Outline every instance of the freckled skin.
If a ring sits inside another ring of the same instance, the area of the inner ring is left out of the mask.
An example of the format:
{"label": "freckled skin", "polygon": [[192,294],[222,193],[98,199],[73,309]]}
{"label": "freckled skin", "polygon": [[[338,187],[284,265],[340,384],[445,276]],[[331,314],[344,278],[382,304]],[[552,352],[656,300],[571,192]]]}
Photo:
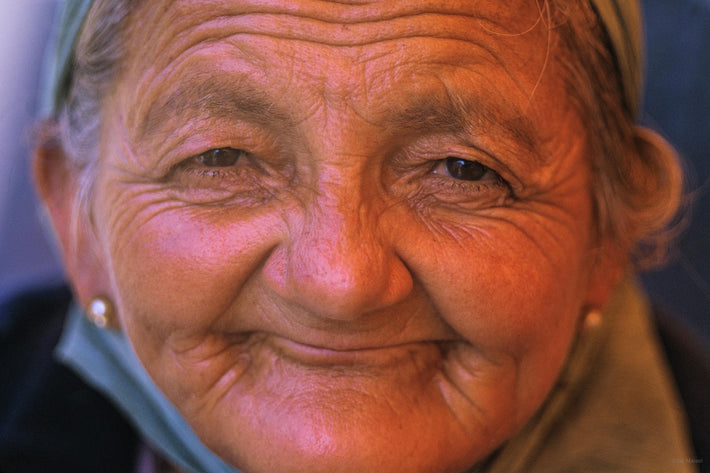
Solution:
{"label": "freckled skin", "polygon": [[[101,263],[87,283],[75,281],[80,294],[108,293],[118,306],[122,325],[149,374],[183,414],[206,445],[245,473],[288,472],[462,472],[487,456],[528,421],[552,387],[569,351],[583,308],[604,303],[612,283],[598,276],[610,268],[595,265],[589,169],[583,128],[567,102],[555,58],[546,61],[549,35],[533,2],[388,1],[355,5],[327,2],[149,1],[131,18],[125,63],[115,89],[104,103],[101,154],[91,212],[97,235],[91,246]],[[479,162],[493,170],[477,181],[456,180],[443,164],[448,156]],[[246,151],[235,166],[202,168],[193,157],[212,149],[227,147]],[[201,102],[166,98],[178,90],[208,90]],[[522,118],[529,121],[528,144],[508,130]],[[431,111],[454,105],[459,119],[443,118]],[[256,111],[229,109],[231,93]]]}

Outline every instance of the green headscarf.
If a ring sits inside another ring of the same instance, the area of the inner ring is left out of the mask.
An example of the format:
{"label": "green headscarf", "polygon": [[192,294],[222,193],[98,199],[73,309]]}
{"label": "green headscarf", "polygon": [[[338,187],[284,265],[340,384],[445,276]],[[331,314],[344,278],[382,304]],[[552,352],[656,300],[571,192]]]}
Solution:
{"label": "green headscarf", "polygon": [[[639,0],[590,0],[607,32],[620,74],[626,104],[634,116],[638,111],[642,91],[643,61],[642,34],[642,21]],[[65,0],[61,6],[55,31],[55,43],[47,59],[47,74],[42,100],[43,105],[42,112],[46,114],[56,113],[61,105],[68,89],[73,57],[73,50],[84,19],[94,0]]]}
{"label": "green headscarf", "polygon": [[51,41],[49,45],[45,59],[45,74],[42,87],[40,101],[42,115],[49,115],[56,114],[61,106],[69,87],[74,48],[85,18],[94,0],[66,0],[57,5],[56,21]]}

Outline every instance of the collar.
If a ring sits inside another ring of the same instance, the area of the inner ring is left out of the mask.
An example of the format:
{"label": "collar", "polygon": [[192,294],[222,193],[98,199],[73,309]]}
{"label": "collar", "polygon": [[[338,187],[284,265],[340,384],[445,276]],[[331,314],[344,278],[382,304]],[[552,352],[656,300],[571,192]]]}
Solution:
{"label": "collar", "polygon": [[200,441],[178,411],[154,384],[138,360],[127,338],[120,332],[100,329],[89,322],[78,306],[74,305],[70,309],[60,341],[55,351],[58,360],[73,370],[88,384],[108,398],[136,428],[143,439],[165,458],[174,464],[188,471],[199,473],[240,473],[225,463],[205,446]]}

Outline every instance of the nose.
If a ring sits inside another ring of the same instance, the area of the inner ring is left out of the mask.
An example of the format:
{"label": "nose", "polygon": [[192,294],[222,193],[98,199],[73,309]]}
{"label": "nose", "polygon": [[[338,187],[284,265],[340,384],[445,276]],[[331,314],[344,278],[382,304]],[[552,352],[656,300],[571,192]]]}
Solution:
{"label": "nose", "polygon": [[413,281],[408,269],[396,253],[391,234],[385,234],[381,219],[384,206],[378,205],[375,197],[356,182],[343,186],[342,181],[320,186],[317,193],[304,204],[302,214],[289,220],[290,233],[286,242],[273,251],[266,263],[264,270],[267,285],[283,299],[304,309],[310,316],[329,321],[354,321],[363,316],[391,306],[404,299],[412,291]]}

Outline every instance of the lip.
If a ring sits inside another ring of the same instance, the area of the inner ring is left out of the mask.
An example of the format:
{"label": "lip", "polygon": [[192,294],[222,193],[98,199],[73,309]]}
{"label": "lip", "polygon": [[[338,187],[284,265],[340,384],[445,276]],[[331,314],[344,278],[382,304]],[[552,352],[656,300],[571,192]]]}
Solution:
{"label": "lip", "polygon": [[417,341],[386,346],[340,349],[310,345],[294,341],[280,336],[273,335],[268,337],[265,341],[270,347],[284,357],[291,359],[303,365],[318,367],[353,367],[357,366],[384,367],[417,360],[439,358],[441,354],[441,348],[439,343],[435,341]]}

